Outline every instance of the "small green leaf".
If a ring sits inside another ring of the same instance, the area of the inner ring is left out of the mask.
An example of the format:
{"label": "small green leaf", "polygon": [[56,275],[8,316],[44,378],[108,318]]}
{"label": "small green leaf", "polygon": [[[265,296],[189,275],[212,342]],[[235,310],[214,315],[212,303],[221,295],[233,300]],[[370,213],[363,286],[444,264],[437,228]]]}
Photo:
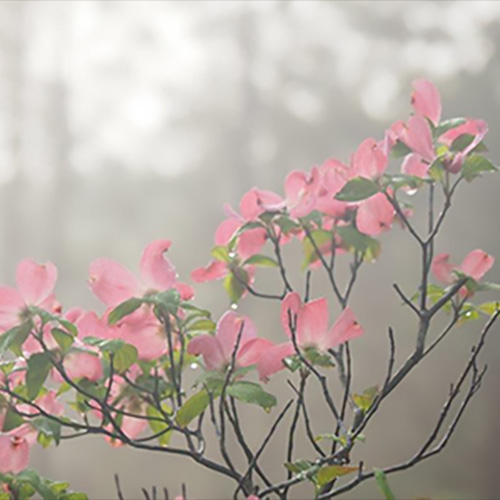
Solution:
{"label": "small green leaf", "polygon": [[333,236],[331,232],[323,229],[317,229],[310,232],[310,237],[306,236],[303,240],[303,247],[304,259],[302,263],[301,269],[305,270],[309,264],[317,260],[319,257],[316,251],[315,246],[322,252],[324,245],[329,245],[329,249],[330,249]]}
{"label": "small green leaf", "polygon": [[326,485],[336,478],[352,473],[358,470],[358,467],[350,466],[332,465],[323,466],[316,474],[316,480],[318,488],[319,489]]}
{"label": "small green leaf", "polygon": [[264,255],[257,254],[252,256],[245,261],[243,265],[254,265],[262,267],[278,267],[278,263],[273,259]]}
{"label": "small green leaf", "polygon": [[[225,289],[232,303],[237,303],[246,291],[246,287],[245,286],[248,282],[248,275],[246,271],[242,269],[234,269],[231,273],[226,276],[223,282],[224,289]],[[235,273],[237,273],[237,278]]]}
{"label": "small green leaf", "polygon": [[296,222],[290,218],[286,216],[281,216],[275,220],[275,223],[280,227],[284,234],[289,234],[290,232],[300,230],[300,225]]}
{"label": "small green leaf", "polygon": [[478,310],[484,313],[489,316],[490,316],[496,313],[500,308],[500,304],[499,300],[494,302],[488,302],[484,303],[479,306],[478,305]]}
{"label": "small green leaf", "polygon": [[379,469],[374,469],[374,473],[377,484],[384,495],[386,500],[395,500],[395,497],[389,486],[385,473]]}
{"label": "small green leaf", "polygon": [[31,422],[32,424],[41,434],[54,440],[57,445],[58,445],[60,441],[61,431],[61,424],[44,416],[34,418]]}
{"label": "small green leaf", "polygon": [[111,326],[115,324],[126,316],[132,313],[138,309],[142,304],[144,300],[136,298],[131,298],[115,307],[109,314],[108,318],[108,322]]}
{"label": "small green leaf", "polygon": [[27,362],[26,384],[28,399],[33,400],[37,397],[52,367],[51,358],[51,354],[47,352],[37,353],[31,355]]}
{"label": "small green leaf", "polygon": [[32,328],[32,324],[31,321],[28,321],[7,331],[0,336],[0,357],[4,355],[7,350],[13,346],[21,347],[25,340],[27,339]]}
{"label": "small green leaf", "polygon": [[374,181],[361,177],[357,177],[348,181],[335,197],[338,201],[354,202],[361,201],[371,197],[380,191],[378,185]]}
{"label": "small green leaf", "polygon": [[204,319],[199,319],[188,326],[188,332],[199,331],[211,332],[215,331],[216,326],[215,322],[209,319],[203,318]]}
{"label": "small green leaf", "polygon": [[465,118],[454,118],[452,119],[446,120],[442,122],[436,127],[434,128],[433,132],[435,138],[438,138],[446,132],[459,126],[467,122]]}
{"label": "small green leaf", "polygon": [[400,158],[406,156],[412,152],[412,150],[402,142],[398,140],[394,145],[391,150],[391,156],[394,158]]}
{"label": "small green leaf", "polygon": [[70,334],[63,330],[59,328],[53,328],[51,332],[54,338],[61,349],[61,351],[65,354],[72,345],[74,341],[74,337]]}
{"label": "small green leaf", "polygon": [[474,154],[468,156],[462,168],[462,175],[468,182],[479,176],[485,172],[491,172],[498,171],[498,167],[494,165],[486,158],[480,155]]}
{"label": "small green leaf", "polygon": [[268,411],[278,403],[275,396],[263,390],[259,384],[247,381],[239,381],[227,387],[227,394],[245,403],[260,405],[265,411]]}
{"label": "small green leaf", "polygon": [[353,400],[357,407],[365,413],[369,410],[376,398],[379,393],[379,390],[378,386],[372,386],[367,389],[361,394],[353,394]]}
{"label": "small green leaf", "polygon": [[138,357],[138,352],[136,347],[132,345],[125,343],[117,349],[114,353],[113,358],[113,365],[115,370],[119,373],[124,373],[137,361]]}
{"label": "small green leaf", "polygon": [[222,246],[217,246],[213,248],[211,252],[211,256],[215,259],[219,261],[228,263],[232,260],[226,247]]}
{"label": "small green leaf", "polygon": [[353,226],[343,226],[336,229],[342,241],[342,247],[353,253],[358,252],[362,254],[365,261],[374,261],[379,257],[381,249],[380,242],[373,238],[358,231],[358,229]]}
{"label": "small green leaf", "polygon": [[470,145],[473,141],[475,137],[474,135],[468,134],[461,134],[461,135],[455,138],[452,143],[449,150],[453,151],[458,152],[462,151]]}
{"label": "small green leaf", "polygon": [[44,479],[39,476],[37,472],[31,469],[25,469],[18,474],[17,477],[18,480],[25,481],[31,485],[40,495],[43,500],[56,500],[57,498],[56,494],[51,490]]}
{"label": "small green leaf", "polygon": [[186,400],[183,405],[179,410],[176,416],[176,420],[177,424],[181,427],[186,427],[191,421],[202,413],[208,407],[210,400],[209,396],[206,390],[203,389]]}
{"label": "small green leaf", "polygon": [[[147,416],[151,418],[148,422],[150,427],[154,434],[164,433],[158,437],[158,442],[163,446],[167,446],[169,443],[172,436],[173,430],[168,430],[169,426],[165,419],[164,415],[156,408],[150,405],[147,409]],[[165,402],[162,406],[163,411],[168,415],[172,415],[172,410]]]}
{"label": "small green leaf", "polygon": [[25,422],[22,417],[18,414],[9,406],[7,409],[4,420],[3,425],[2,432],[8,432],[24,424]]}

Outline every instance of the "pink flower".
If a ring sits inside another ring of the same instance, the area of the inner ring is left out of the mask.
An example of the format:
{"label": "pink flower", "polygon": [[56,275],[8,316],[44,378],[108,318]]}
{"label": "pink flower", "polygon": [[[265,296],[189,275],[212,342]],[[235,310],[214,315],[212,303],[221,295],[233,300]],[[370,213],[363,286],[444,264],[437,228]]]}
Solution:
{"label": "pink flower", "polygon": [[20,262],[17,268],[16,275],[17,290],[10,287],[0,287],[0,328],[6,330],[11,328],[20,323],[22,313],[30,306],[38,306],[42,307],[47,306],[53,301],[52,293],[57,279],[57,270],[55,266],[49,262],[40,265],[29,259],[25,259]]}
{"label": "pink flower", "polygon": [[10,473],[17,474],[28,467],[29,460],[30,446],[26,437],[19,432],[13,432],[18,430],[19,428],[7,434],[0,435],[0,473]]}
{"label": "pink flower", "polygon": [[351,164],[353,175],[375,180],[380,178],[384,173],[388,165],[388,158],[382,147],[382,144],[378,143],[372,138],[368,138],[362,142],[352,157]]}
{"label": "pink flower", "polygon": [[[459,271],[470,277],[476,281],[480,281],[483,277],[491,268],[495,261],[494,257],[479,249],[472,251],[465,257],[460,266],[455,266],[449,263],[449,254],[443,253],[436,255],[431,265],[431,270],[437,280],[446,285],[450,285],[458,279],[453,273],[454,270]],[[467,288],[463,287],[460,292],[462,296],[468,295]]]}
{"label": "pink flower", "polygon": [[427,118],[436,126],[440,123],[442,108],[440,94],[434,84],[427,80],[423,79],[419,79],[412,82],[413,89],[414,89],[411,95],[411,104],[417,115]]}
{"label": "pink flower", "polygon": [[140,262],[141,276],[141,282],[129,271],[118,263],[110,259],[100,258],[90,264],[90,286],[95,295],[104,303],[110,307],[114,307],[132,297],[140,297],[153,291],[162,291],[175,288],[186,296],[192,297],[193,291],[186,285],[178,283],[174,266],[164,255],[171,246],[170,240],[156,240],[146,246]]}
{"label": "pink flower", "polygon": [[421,116],[414,116],[409,118],[406,124],[399,128],[398,133],[398,139],[405,144],[415,153],[419,154],[426,162],[432,163],[436,156],[434,149],[431,130],[427,120]]}
{"label": "pink flower", "polygon": [[307,215],[314,209],[316,200],[316,192],[319,186],[320,179],[319,175],[319,171],[317,167],[313,167],[311,173],[309,174],[297,170],[290,173],[285,180],[286,204],[292,217],[303,217]]}
{"label": "pink flower", "polygon": [[259,215],[267,211],[279,211],[285,206],[282,198],[274,192],[253,188],[243,196],[240,202],[240,207],[241,217],[246,221],[253,221],[257,219]]}
{"label": "pink flower", "polygon": [[341,162],[335,159],[329,159],[322,164],[320,168],[320,180],[316,194],[316,209],[323,213],[327,214],[333,217],[342,217],[346,211],[349,204],[335,199],[335,195],[342,189],[351,175],[350,168]]}
{"label": "pink flower", "polygon": [[236,356],[236,361],[238,366],[250,366],[257,363],[262,352],[266,349],[273,345],[270,341],[257,337],[256,329],[254,324],[251,319],[245,316],[240,316],[233,311],[227,311],[220,319],[217,325],[216,334],[212,335],[204,334],[193,338],[188,345],[188,353],[196,355],[202,355],[207,370],[212,371],[224,371],[230,363],[240,330],[243,326],[239,347]]}
{"label": "pink flower", "polygon": [[401,169],[402,173],[422,178],[427,178],[428,172],[430,165],[422,160],[422,157],[415,153],[413,153],[406,156],[402,164]]}
{"label": "pink flower", "polygon": [[356,217],[356,225],[359,231],[370,236],[377,236],[382,232],[390,229],[394,218],[395,211],[392,205],[387,199],[383,193],[378,193],[360,203]]}
{"label": "pink flower", "polygon": [[294,324],[297,343],[300,348],[314,347],[322,352],[363,335],[363,330],[357,321],[352,310],[348,307],[344,309],[331,328],[328,328],[329,318],[328,305],[326,299],[322,298],[303,304],[297,292],[290,292],[282,302],[281,311],[282,326],[289,337],[292,338],[292,333],[290,321]]}

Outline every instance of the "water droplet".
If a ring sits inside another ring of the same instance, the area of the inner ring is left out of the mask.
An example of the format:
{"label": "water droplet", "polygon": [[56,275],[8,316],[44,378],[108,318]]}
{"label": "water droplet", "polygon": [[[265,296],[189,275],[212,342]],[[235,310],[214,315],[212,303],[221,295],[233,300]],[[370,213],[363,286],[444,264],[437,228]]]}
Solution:
{"label": "water droplet", "polygon": [[232,259],[236,257],[236,253],[234,252],[230,252],[229,251],[228,256]]}
{"label": "water droplet", "polygon": [[410,196],[412,196],[416,194],[418,190],[418,189],[414,188],[416,189],[407,188],[406,190],[406,194]]}
{"label": "water droplet", "polygon": [[194,362],[190,364],[190,368],[193,370],[196,370],[198,367],[198,363]]}
{"label": "water droplet", "polygon": [[232,303],[230,307],[232,310],[237,310],[238,306],[236,303]]}

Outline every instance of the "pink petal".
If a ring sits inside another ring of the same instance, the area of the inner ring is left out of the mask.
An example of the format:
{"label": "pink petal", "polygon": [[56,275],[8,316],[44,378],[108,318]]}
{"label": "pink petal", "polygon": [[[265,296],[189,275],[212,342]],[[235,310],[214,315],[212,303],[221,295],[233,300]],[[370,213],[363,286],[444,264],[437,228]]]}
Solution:
{"label": "pink petal", "polygon": [[402,173],[422,178],[428,177],[427,176],[430,165],[422,160],[422,158],[417,153],[412,153],[405,157],[401,169]]}
{"label": "pink petal", "polygon": [[228,271],[226,263],[217,260],[213,260],[205,267],[198,268],[192,271],[191,275],[191,279],[196,283],[202,283],[208,281],[218,280],[224,278],[228,273]]}
{"label": "pink petal", "polygon": [[[79,379],[84,377],[92,381],[97,381],[102,378],[103,374],[101,362],[98,356],[84,352],[72,352],[65,357],[63,364],[66,372],[71,380]],[[55,374],[55,379],[59,380],[58,374]]]}
{"label": "pink petal", "polygon": [[439,137],[439,141],[449,147],[451,146],[455,139],[465,134],[474,136],[475,138],[473,147],[471,148],[470,144],[467,148],[469,151],[483,140],[488,131],[488,125],[485,121],[481,120],[468,119],[465,123],[447,131]]}
{"label": "pink petal", "polygon": [[175,268],[171,262],[165,256],[172,243],[168,240],[156,240],[147,245],[143,253],[140,264],[142,281],[147,288],[151,288],[160,291],[167,290],[173,287],[177,279]]}
{"label": "pink petal", "polygon": [[320,349],[325,350],[354,339],[360,336],[364,333],[363,329],[357,321],[350,307],[346,307],[337,319],[328,333],[324,338],[322,344],[318,346]]}
{"label": "pink petal", "polygon": [[265,229],[261,228],[254,228],[246,231],[241,234],[238,240],[237,249],[237,253],[243,261],[251,256],[259,253],[265,244],[267,240],[267,234]]}
{"label": "pink petal", "polygon": [[142,289],[138,281],[133,274],[114,260],[104,258],[100,258],[92,262],[89,269],[90,275],[89,283],[93,292],[102,302],[111,307],[113,307],[132,297],[142,295]]}
{"label": "pink petal", "polygon": [[383,231],[390,229],[394,218],[394,209],[383,193],[379,193],[363,201],[359,206],[356,217],[356,225],[359,231],[370,236],[377,236]]}
{"label": "pink petal", "polygon": [[37,399],[36,402],[44,411],[51,414],[55,416],[61,416],[64,412],[64,406],[56,400],[56,391],[50,390],[45,394]]}
{"label": "pink petal", "polygon": [[13,288],[1,286],[0,289],[0,328],[6,330],[11,328],[20,323],[19,314],[27,307],[23,299],[17,291]]}
{"label": "pink petal", "polygon": [[287,177],[285,181],[286,203],[288,209],[292,217],[303,217],[309,214],[314,208],[316,200],[316,191],[320,180],[318,167],[314,167],[309,175],[301,171],[292,171]]}
{"label": "pink petal", "polygon": [[388,158],[377,141],[372,138],[368,138],[363,141],[353,155],[352,160],[352,166],[357,176],[364,177],[370,179],[376,179],[380,178],[387,168],[388,162]]}
{"label": "pink petal", "polygon": [[430,119],[435,125],[439,124],[441,117],[441,100],[439,92],[433,83],[424,79],[419,79],[412,82],[414,91],[411,96],[411,103],[417,115]]}
{"label": "pink petal", "polygon": [[253,365],[258,363],[262,355],[269,349],[274,346],[273,342],[267,339],[261,338],[255,338],[248,341],[242,346],[238,352],[237,356],[237,360],[239,365],[244,367]]}
{"label": "pink petal", "polygon": [[292,339],[292,333],[290,327],[290,320],[296,323],[296,318],[294,319],[295,316],[297,318],[302,306],[302,301],[299,294],[295,292],[289,292],[285,297],[281,304],[281,320],[282,326],[288,337]]}
{"label": "pink petal", "polygon": [[159,358],[167,352],[167,339],[163,329],[158,323],[153,316],[144,315],[141,317],[137,317],[130,316],[120,323],[118,330],[118,337],[127,343],[137,348],[139,360],[151,361]]}
{"label": "pink petal", "polygon": [[177,282],[174,286],[174,287],[180,295],[181,300],[186,301],[193,299],[195,292],[193,288],[189,285],[185,283],[179,282]]}
{"label": "pink petal", "polygon": [[477,281],[478,281],[490,270],[493,265],[495,260],[493,256],[489,255],[482,250],[478,249],[470,252],[464,259],[459,268],[463,273]]}
{"label": "pink petal", "polygon": [[253,188],[243,196],[240,203],[240,211],[243,218],[248,221],[255,220],[262,213],[269,210],[270,211],[280,210],[283,206],[283,201],[280,196],[270,191],[260,190]]}
{"label": "pink petal", "polygon": [[0,435],[0,473],[10,473],[17,474],[28,467],[29,459],[29,445],[26,439],[21,437],[6,435]]}
{"label": "pink petal", "polygon": [[233,237],[236,232],[242,225],[242,221],[238,219],[234,218],[228,218],[221,223],[218,227],[215,233],[215,245],[222,246],[227,246],[227,245]]}
{"label": "pink petal", "polygon": [[283,361],[286,357],[291,356],[296,352],[292,343],[293,342],[287,342],[271,347],[264,352],[263,351],[258,363],[257,368],[261,380],[267,381],[270,376],[285,368]]}
{"label": "pink petal", "polygon": [[30,259],[25,259],[20,262],[17,268],[16,275],[16,283],[20,294],[27,303],[31,305],[38,305],[46,299],[50,295],[54,288],[57,278],[57,270],[55,266],[49,262],[40,265]]}
{"label": "pink petal", "polygon": [[321,298],[304,304],[298,316],[297,323],[297,342],[300,347],[318,346],[322,343],[323,339],[327,333],[328,323],[329,317],[328,304],[325,298]]}
{"label": "pink petal", "polygon": [[133,440],[140,436],[144,432],[148,426],[148,421],[144,419],[140,419],[128,416],[124,416],[122,421],[121,428],[125,435],[129,438]]}
{"label": "pink petal", "polygon": [[430,163],[432,163],[436,156],[434,150],[431,130],[429,125],[425,118],[418,116],[414,116],[409,118],[408,122],[401,131],[400,140],[416,153],[417,153],[424,159]]}
{"label": "pink petal", "polygon": [[445,253],[442,253],[435,256],[432,262],[431,267],[431,272],[433,273],[437,280],[447,285],[451,284],[454,280],[452,273],[454,266],[448,262],[450,255]]}
{"label": "pink petal", "polygon": [[226,311],[217,323],[216,337],[222,349],[226,361],[230,361],[235,347],[240,330],[243,328],[240,341],[240,350],[244,344],[257,336],[256,328],[252,320],[246,316],[241,316],[233,311]]}
{"label": "pink petal", "polygon": [[187,353],[195,355],[202,355],[204,360],[205,366],[208,371],[218,371],[222,369],[226,366],[227,362],[220,344],[218,340],[214,336],[208,335],[201,335],[193,338],[188,344]]}

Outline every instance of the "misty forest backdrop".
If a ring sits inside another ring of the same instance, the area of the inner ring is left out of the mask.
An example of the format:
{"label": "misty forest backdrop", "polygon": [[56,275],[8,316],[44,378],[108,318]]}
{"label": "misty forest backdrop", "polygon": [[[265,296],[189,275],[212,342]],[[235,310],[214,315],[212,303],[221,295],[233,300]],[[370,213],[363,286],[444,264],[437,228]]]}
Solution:
{"label": "misty forest backdrop", "polygon": [[[500,2],[374,1],[324,2],[53,2],[0,2],[0,282],[12,284],[16,262],[25,257],[53,261],[59,269],[58,295],[66,308],[77,304],[103,310],[86,286],[88,263],[99,255],[114,258],[136,271],[143,246],[154,238],[170,238],[174,243],[170,255],[184,281],[192,269],[208,262],[215,227],[222,220],[225,201],[236,206],[241,195],[254,185],[280,192],[285,175],[293,169],[307,169],[333,155],[345,161],[365,136],[381,138],[385,127],[408,114],[411,80],[421,76],[432,79],[442,91],[445,115],[483,118],[490,124],[490,157],[500,164]],[[453,441],[441,456],[391,480],[398,497],[490,498],[498,492],[500,338],[492,336],[487,356],[490,368],[485,384]],[[94,498],[114,498],[113,472],[119,472],[127,496],[137,498],[141,487],[166,486],[178,494],[182,481],[187,483],[188,498],[216,497],[228,491],[228,484],[186,460],[109,447],[100,437],[62,443],[59,449],[34,450],[32,464],[49,477],[68,480]],[[401,387],[371,424],[363,451],[369,466],[382,466],[408,457],[430,429],[479,324],[460,327],[442,350]],[[359,391],[383,377],[388,320],[399,337],[413,339],[415,322],[401,306],[390,285],[397,279],[407,291],[415,284],[418,271],[417,249],[402,229],[382,238],[383,252],[377,264],[365,267],[352,302],[367,335],[354,346]],[[500,258],[500,240],[498,236],[499,178],[483,178],[462,190],[436,249],[453,253],[455,262],[478,246]],[[277,308],[252,300],[243,301],[241,310],[252,315],[263,334],[275,340],[282,338]],[[197,303],[212,309],[216,318],[229,305],[220,283],[197,286]],[[271,416],[252,408],[245,417],[257,444]],[[283,450],[276,445],[266,458],[282,474]],[[369,483],[345,498],[373,498],[377,489]],[[328,294],[328,288],[318,272],[313,295]],[[280,404],[290,396],[277,380],[271,387],[281,387]],[[500,260],[489,277],[500,282]],[[329,432],[326,416],[317,431]],[[300,250],[288,249],[290,259],[297,258]]]}

